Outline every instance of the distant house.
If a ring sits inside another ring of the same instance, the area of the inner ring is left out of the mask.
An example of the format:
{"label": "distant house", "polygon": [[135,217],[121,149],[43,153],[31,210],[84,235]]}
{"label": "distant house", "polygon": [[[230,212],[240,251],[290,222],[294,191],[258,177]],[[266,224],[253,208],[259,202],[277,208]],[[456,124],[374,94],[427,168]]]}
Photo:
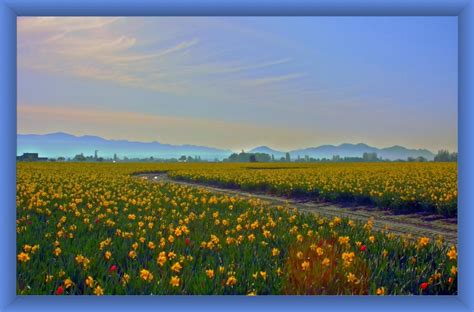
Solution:
{"label": "distant house", "polygon": [[46,161],[49,159],[46,157],[38,157],[38,153],[23,153],[23,155],[19,156],[17,156],[17,161]]}

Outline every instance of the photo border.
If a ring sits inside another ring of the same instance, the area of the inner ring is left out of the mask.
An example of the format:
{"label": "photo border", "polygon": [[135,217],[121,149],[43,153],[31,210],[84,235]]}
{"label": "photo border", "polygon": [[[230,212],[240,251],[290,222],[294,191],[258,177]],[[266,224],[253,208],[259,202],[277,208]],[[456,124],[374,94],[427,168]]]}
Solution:
{"label": "photo border", "polygon": [[[355,310],[372,311],[397,311],[402,309],[406,311],[474,311],[474,250],[472,240],[474,236],[474,136],[474,0],[324,0],[320,1],[298,0],[277,0],[273,1],[239,0],[234,1],[222,0],[168,0],[164,1],[124,0],[107,1],[99,0],[0,0],[0,133],[2,148],[0,155],[0,197],[1,201],[0,234],[1,255],[0,260],[0,311],[26,311],[44,309],[50,311],[101,311],[105,310],[126,311],[148,308],[174,311],[187,309],[212,311],[255,310],[274,310],[325,309],[339,311]],[[458,226],[458,296],[388,296],[384,297],[366,296],[260,296],[255,297],[233,296],[107,296],[102,297],[80,296],[63,297],[47,296],[16,296],[16,203],[17,67],[16,16],[299,16],[457,16],[458,22]]]}

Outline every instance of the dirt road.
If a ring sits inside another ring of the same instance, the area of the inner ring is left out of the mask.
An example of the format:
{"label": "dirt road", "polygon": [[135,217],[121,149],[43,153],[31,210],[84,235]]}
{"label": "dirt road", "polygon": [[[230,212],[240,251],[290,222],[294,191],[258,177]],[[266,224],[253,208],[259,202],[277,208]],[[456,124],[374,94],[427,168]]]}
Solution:
{"label": "dirt road", "polygon": [[324,202],[306,201],[263,194],[246,192],[241,190],[229,189],[225,189],[198,183],[173,180],[165,173],[147,173],[145,174],[138,174],[135,176],[154,182],[174,183],[194,187],[203,188],[213,192],[243,197],[247,197],[258,198],[273,205],[287,205],[295,207],[301,211],[317,214],[331,218],[335,216],[342,217],[347,217],[355,221],[366,222],[369,218],[373,218],[374,222],[374,228],[379,229],[383,229],[387,227],[392,233],[399,234],[411,234],[415,237],[425,236],[435,238],[442,236],[446,242],[453,244],[457,244],[457,225],[455,219],[447,219],[436,215],[416,214],[408,214],[396,215],[389,211],[379,210],[365,206],[346,206],[338,204]]}

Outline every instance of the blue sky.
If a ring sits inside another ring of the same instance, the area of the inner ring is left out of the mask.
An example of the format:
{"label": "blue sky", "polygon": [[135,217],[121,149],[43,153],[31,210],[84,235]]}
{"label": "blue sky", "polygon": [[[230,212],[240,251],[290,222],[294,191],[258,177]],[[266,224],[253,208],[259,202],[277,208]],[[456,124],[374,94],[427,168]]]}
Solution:
{"label": "blue sky", "polygon": [[457,150],[457,17],[451,17],[208,17],[156,17],[140,18],[88,17],[42,18],[20,17],[18,21],[18,133],[45,133],[61,131],[78,135],[89,134],[107,138],[182,144],[194,144],[239,150],[264,145],[284,150],[327,144],[354,143],[362,142],[380,147],[396,145],[418,148]]}

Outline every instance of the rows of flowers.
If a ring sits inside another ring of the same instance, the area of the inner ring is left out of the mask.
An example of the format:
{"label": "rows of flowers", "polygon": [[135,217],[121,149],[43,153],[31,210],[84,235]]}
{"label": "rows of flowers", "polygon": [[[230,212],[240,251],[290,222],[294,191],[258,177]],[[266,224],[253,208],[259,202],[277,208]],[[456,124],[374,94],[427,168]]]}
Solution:
{"label": "rows of flowers", "polygon": [[288,196],[305,196],[320,200],[351,202],[363,204],[369,204],[377,207],[391,209],[397,212],[413,212],[422,211],[436,213],[451,217],[457,216],[457,165],[453,163],[324,163],[320,164],[259,164],[247,165],[241,164],[222,166],[210,165],[173,171],[169,174],[177,179],[214,184],[225,187],[235,187],[250,191],[259,191]]}
{"label": "rows of flowers", "polygon": [[186,165],[119,164],[20,163],[17,172],[17,294],[82,295],[236,294],[247,295],[286,294],[344,295],[457,294],[457,250],[440,239],[402,237],[396,236],[387,231],[375,231],[371,220],[363,224],[340,218],[328,219],[311,214],[300,213],[290,207],[273,207],[259,200],[215,194],[203,189],[170,183],[153,183],[131,176],[135,172],[182,169]]}

